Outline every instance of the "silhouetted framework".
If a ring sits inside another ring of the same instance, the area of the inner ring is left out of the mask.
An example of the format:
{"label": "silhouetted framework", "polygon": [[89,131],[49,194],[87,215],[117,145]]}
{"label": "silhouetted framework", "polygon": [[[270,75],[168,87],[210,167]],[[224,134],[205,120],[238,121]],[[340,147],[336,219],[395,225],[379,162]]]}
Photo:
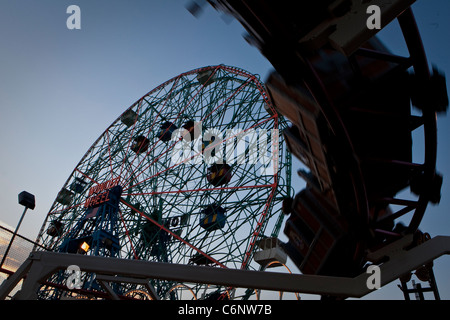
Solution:
{"label": "silhouetted framework", "polygon": [[[14,299],[22,300],[37,299],[36,291],[43,284],[65,291],[65,294],[79,294],[71,298],[131,299],[137,296],[121,295],[111,289],[116,284],[139,284],[143,288],[138,292],[145,295],[150,299],[158,299],[159,297],[151,283],[153,278],[174,281],[220,285],[237,288],[250,288],[288,292],[298,292],[345,297],[361,297],[377,289],[366,284],[371,281],[372,274],[364,272],[356,277],[337,277],[235,269],[148,261],[52,252],[37,251],[31,253],[29,257],[16,272],[0,285],[0,300],[6,299],[13,289],[20,281],[24,280],[21,290],[14,295]],[[408,235],[377,251],[372,255],[387,258],[387,262],[380,265],[380,287],[400,277],[411,270],[415,270],[445,254],[450,254],[450,237],[440,236],[435,237],[426,242],[414,245],[413,235]],[[96,277],[104,291],[90,291],[83,289],[70,289],[64,284],[49,283],[46,279],[51,275],[64,270],[75,263],[83,273],[96,273]]]}
{"label": "silhouetted framework", "polygon": [[[383,4],[379,1],[324,0],[320,1],[282,1],[208,0],[212,6],[233,16],[244,26],[248,33],[246,39],[260,50],[276,69],[267,79],[266,84],[277,110],[291,121],[292,126],[283,131],[289,150],[306,165],[309,171],[299,170],[299,174],[307,181],[307,187],[296,195],[292,202],[292,212],[284,230],[289,239],[284,248],[303,273],[338,276],[357,276],[369,260],[367,254],[409,234],[421,233],[418,228],[429,202],[439,203],[442,178],[436,171],[436,114],[446,112],[448,105],[445,77],[436,69],[430,72],[419,32],[410,6],[415,0],[398,0]],[[376,37],[377,30],[367,28],[367,7],[373,4],[381,6],[382,28],[396,18],[410,54],[406,57],[391,53]],[[412,157],[412,131],[422,128],[424,135],[424,163],[414,163]],[[414,200],[396,198],[397,194],[407,188],[418,197]],[[407,226],[395,222],[399,217],[411,219]]]}
{"label": "silhouetted framework", "polygon": [[[261,239],[278,237],[284,217],[281,207],[284,200],[293,196],[290,184],[291,155],[287,150],[279,132],[287,127],[287,122],[274,111],[267,92],[258,77],[239,68],[217,65],[190,70],[168,80],[150,91],[125,110],[100,136],[87,151],[63,185],[47,215],[38,236],[38,241],[49,251],[70,254],[212,266],[224,268],[260,269],[262,264],[252,259]],[[79,281],[85,291],[113,290],[117,295],[133,295],[140,292],[142,284],[130,282],[124,287],[103,288],[94,274],[87,273]],[[62,299],[65,293],[62,288],[69,275],[63,270],[50,276],[39,290],[39,299]],[[156,280],[151,284],[159,298],[180,299],[185,287],[171,282]],[[199,286],[192,288],[192,294],[204,297],[214,293],[220,296],[226,292],[226,288]]]}

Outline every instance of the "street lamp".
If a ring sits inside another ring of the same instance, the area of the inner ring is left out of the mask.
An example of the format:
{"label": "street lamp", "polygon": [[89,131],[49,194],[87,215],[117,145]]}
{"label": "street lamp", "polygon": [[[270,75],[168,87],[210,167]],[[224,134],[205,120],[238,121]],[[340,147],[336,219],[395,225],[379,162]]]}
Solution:
{"label": "street lamp", "polygon": [[28,209],[34,210],[35,206],[35,196],[25,191],[22,191],[18,196],[18,200],[19,204],[23,205],[25,208],[17,226],[15,230],[7,248],[3,256],[2,260],[0,264],[0,269],[1,269],[5,261],[10,249],[16,235],[24,217],[27,210]]}

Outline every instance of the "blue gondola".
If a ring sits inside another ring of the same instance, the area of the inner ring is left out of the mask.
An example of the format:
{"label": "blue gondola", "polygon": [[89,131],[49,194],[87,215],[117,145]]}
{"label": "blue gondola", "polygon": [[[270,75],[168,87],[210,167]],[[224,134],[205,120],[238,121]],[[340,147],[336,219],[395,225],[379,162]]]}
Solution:
{"label": "blue gondola", "polygon": [[200,218],[200,226],[205,229],[209,231],[218,230],[216,229],[221,229],[225,226],[226,220],[225,209],[217,205],[213,204],[214,205],[209,205],[204,209],[202,211]]}

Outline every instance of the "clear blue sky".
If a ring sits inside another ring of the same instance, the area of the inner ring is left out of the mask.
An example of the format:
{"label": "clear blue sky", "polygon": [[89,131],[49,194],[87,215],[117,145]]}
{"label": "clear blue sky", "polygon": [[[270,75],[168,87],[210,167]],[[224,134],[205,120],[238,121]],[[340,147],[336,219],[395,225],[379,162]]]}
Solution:
{"label": "clear blue sky", "polygon": [[[0,221],[15,228],[23,209],[17,202],[17,196],[23,189],[36,195],[36,210],[28,212],[20,232],[34,240],[56,195],[78,162],[95,140],[120,114],[140,97],[161,83],[181,73],[201,66],[223,64],[240,67],[265,79],[272,67],[255,48],[249,46],[242,37],[243,29],[235,20],[227,24],[212,7],[206,6],[203,14],[197,20],[185,8],[185,0],[0,0],[0,145],[2,149],[0,160]],[[450,0],[420,0],[413,6],[429,60],[450,76]],[[450,117],[439,117],[439,138],[438,169],[444,176],[441,205],[430,206],[420,227],[433,235],[450,235],[450,164],[448,160],[450,156]],[[443,257],[435,262],[436,275],[442,297],[450,300],[450,286],[449,281],[450,257]],[[380,33],[381,38],[394,53],[404,53],[403,40],[394,24]],[[67,7],[74,4],[81,8],[81,30],[67,30]],[[372,294],[370,298],[403,299],[395,283]],[[304,187],[303,181],[296,179],[294,185],[297,192]],[[418,136],[414,148],[421,149],[421,140]],[[419,151],[415,156],[420,163],[422,155]]]}

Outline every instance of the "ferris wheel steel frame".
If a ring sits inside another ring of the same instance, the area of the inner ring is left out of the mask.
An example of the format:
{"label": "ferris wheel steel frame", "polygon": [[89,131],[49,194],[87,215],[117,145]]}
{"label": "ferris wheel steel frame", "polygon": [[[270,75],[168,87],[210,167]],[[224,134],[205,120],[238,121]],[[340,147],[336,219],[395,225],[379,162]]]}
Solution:
{"label": "ferris wheel steel frame", "polygon": [[[285,120],[277,114],[263,85],[256,76],[238,68],[220,65],[190,70],[161,84],[139,99],[116,119],[93,144],[79,162],[63,186],[44,221],[38,239],[47,249],[72,253],[74,242],[104,231],[102,223],[111,227],[110,235],[120,228],[120,236],[112,245],[113,250],[91,254],[168,262],[172,253],[167,251],[172,242],[180,243],[181,249],[175,249],[176,263],[191,263],[213,265],[223,268],[236,267],[243,269],[260,267],[252,259],[258,239],[265,236],[266,226],[273,227],[271,236],[277,236],[284,216],[282,210],[273,211],[292,191],[290,174],[291,156],[280,143],[281,137],[277,131],[285,126]],[[204,194],[207,201],[219,201],[228,211],[222,226],[202,226],[197,207],[207,206],[201,200]],[[208,157],[215,159],[221,155],[228,161],[232,172],[228,181],[219,171],[215,181],[201,169],[206,166],[221,166],[211,162]],[[218,144],[206,143],[202,126],[209,130],[226,130],[226,137],[220,131]],[[52,282],[47,280],[46,285],[63,291],[59,284],[65,278],[62,274]],[[116,188],[119,195],[117,204],[110,208],[111,196]],[[183,121],[185,130],[174,137],[178,123]],[[182,206],[173,212],[162,213],[176,203]],[[188,219],[186,232],[182,229],[184,214]],[[64,198],[69,189],[74,191],[69,201]],[[62,228],[56,232],[54,226],[55,218]],[[99,222],[98,213],[102,212],[105,222]],[[149,241],[144,235],[158,233]],[[197,255],[187,261],[190,250]],[[102,238],[93,243],[95,248],[99,247]],[[213,154],[219,144],[219,156]],[[224,238],[218,242],[223,227]],[[235,235],[234,224],[241,234]],[[151,225],[148,230],[141,220]],[[163,237],[170,237],[166,246]],[[188,156],[182,147],[188,146]],[[103,290],[113,290],[105,284]],[[81,180],[84,184],[75,191]],[[158,130],[157,125],[166,121]],[[90,217],[98,220],[87,222]],[[126,248],[125,257],[120,254]],[[182,209],[188,210],[180,215]]]}

